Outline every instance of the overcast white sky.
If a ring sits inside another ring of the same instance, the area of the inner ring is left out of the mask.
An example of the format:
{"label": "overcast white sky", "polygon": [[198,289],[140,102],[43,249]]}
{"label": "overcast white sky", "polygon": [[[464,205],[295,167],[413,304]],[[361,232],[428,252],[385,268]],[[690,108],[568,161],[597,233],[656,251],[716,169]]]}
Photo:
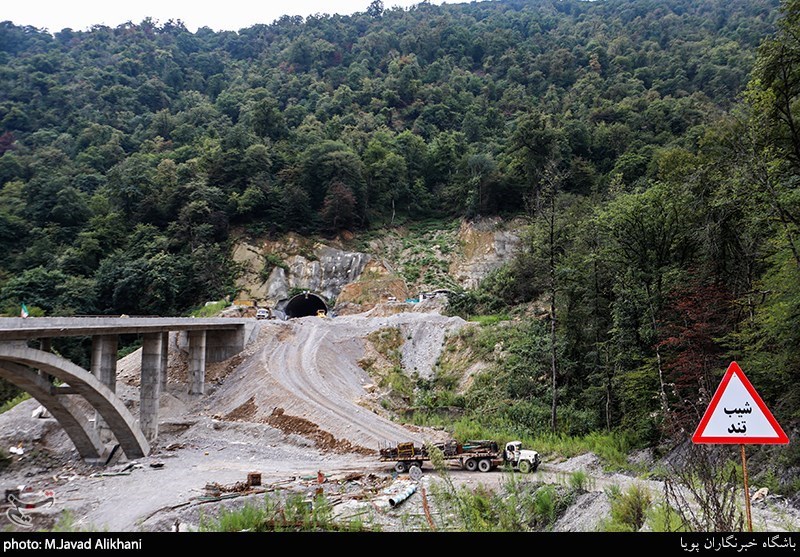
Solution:
{"label": "overcast white sky", "polygon": [[[163,24],[170,19],[181,20],[192,33],[198,28],[206,26],[214,30],[238,30],[259,23],[269,24],[283,15],[338,14],[349,14],[365,11],[372,0],[295,0],[284,2],[244,0],[222,0],[214,2],[189,0],[1,0],[0,21],[10,21],[17,25],[45,28],[54,33],[68,27],[76,31],[83,30],[97,24],[113,27],[129,21],[137,24],[148,16]],[[397,6],[408,7],[417,4],[422,0],[383,0],[385,8]],[[443,4],[443,0],[431,0],[432,4]],[[447,3],[457,3],[461,0],[454,0]]]}

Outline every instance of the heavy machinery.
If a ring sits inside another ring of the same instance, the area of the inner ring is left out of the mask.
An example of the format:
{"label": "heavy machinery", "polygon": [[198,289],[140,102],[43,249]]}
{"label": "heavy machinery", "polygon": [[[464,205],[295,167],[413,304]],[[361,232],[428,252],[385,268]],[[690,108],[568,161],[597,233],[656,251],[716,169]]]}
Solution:
{"label": "heavy machinery", "polygon": [[[468,441],[462,444],[453,440],[432,445],[440,450],[444,459],[448,463],[456,463],[462,468],[469,471],[479,470],[486,473],[503,463],[503,459],[496,442],[492,441]],[[380,460],[384,461],[395,462],[394,469],[399,473],[407,472],[413,465],[422,468],[423,463],[430,460],[431,456],[427,446],[417,446],[410,442],[406,442],[380,449]]]}
{"label": "heavy machinery", "polygon": [[[501,452],[497,442],[489,440],[466,441],[462,443],[453,440],[445,442],[432,445],[440,450],[446,463],[455,463],[463,469],[469,471],[475,471],[488,472],[506,463],[514,469],[524,473],[535,471],[540,463],[540,457],[536,451],[522,449],[522,442],[514,441],[506,444],[505,450]],[[394,469],[399,473],[407,472],[413,465],[422,468],[423,462],[430,461],[431,457],[428,446],[417,446],[410,442],[406,442],[380,449],[380,460],[386,462],[394,462]]]}

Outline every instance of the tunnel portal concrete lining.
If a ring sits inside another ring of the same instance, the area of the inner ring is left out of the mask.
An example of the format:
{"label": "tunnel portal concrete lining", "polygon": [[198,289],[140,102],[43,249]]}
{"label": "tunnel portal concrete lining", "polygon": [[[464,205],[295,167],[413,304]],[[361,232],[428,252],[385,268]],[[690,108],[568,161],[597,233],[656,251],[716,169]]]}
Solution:
{"label": "tunnel portal concrete lining", "polygon": [[289,299],[283,309],[287,319],[301,317],[317,315],[320,310],[327,314],[329,310],[327,304],[321,296],[310,292],[304,292]]}

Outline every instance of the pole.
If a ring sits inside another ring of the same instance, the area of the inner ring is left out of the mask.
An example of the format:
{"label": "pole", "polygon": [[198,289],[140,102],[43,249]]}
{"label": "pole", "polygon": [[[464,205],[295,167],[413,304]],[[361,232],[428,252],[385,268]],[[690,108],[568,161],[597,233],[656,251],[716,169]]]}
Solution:
{"label": "pole", "polygon": [[745,449],[744,444],[740,444],[740,448],[742,461],[743,471],[744,487],[744,491],[746,506],[746,511],[748,526],[748,530],[752,532],[752,527],[751,506],[749,493],[748,480]]}

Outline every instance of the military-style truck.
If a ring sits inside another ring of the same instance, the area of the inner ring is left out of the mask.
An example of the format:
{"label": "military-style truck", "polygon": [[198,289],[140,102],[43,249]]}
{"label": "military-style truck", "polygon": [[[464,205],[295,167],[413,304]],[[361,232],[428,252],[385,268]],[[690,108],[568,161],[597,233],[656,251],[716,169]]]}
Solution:
{"label": "military-style truck", "polygon": [[[447,442],[432,445],[440,450],[446,462],[456,464],[465,470],[487,472],[505,464],[523,473],[535,472],[541,462],[537,451],[523,449],[520,441],[513,441],[506,444],[505,449],[501,451],[497,442],[489,440],[478,440],[461,443],[452,440]],[[431,457],[430,452],[427,446],[417,446],[410,442],[406,442],[380,449],[380,460],[386,462],[394,462],[394,468],[396,472],[401,473],[408,471],[413,465],[422,468],[424,462],[430,461]]]}

